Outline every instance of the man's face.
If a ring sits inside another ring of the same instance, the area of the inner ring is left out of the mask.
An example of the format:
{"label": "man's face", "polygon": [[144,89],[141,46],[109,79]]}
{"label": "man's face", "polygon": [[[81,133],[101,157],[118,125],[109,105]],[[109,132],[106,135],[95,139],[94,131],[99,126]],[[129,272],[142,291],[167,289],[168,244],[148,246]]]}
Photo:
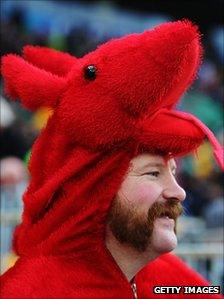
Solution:
{"label": "man's face", "polygon": [[140,252],[144,252],[148,249],[160,254],[173,250],[177,244],[177,240],[175,231],[176,221],[177,217],[182,213],[182,209],[181,202],[185,199],[186,193],[177,183],[175,177],[176,165],[173,159],[166,161],[163,157],[149,154],[141,154],[131,161],[129,172],[123,182],[112,205],[109,215],[109,227],[114,235],[120,243],[130,246]]}

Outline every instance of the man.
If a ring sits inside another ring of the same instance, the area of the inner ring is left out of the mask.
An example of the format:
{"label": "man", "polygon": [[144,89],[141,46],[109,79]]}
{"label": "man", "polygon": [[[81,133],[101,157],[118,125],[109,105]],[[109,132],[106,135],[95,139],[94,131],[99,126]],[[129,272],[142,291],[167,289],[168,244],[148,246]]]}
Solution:
{"label": "man", "polygon": [[[110,41],[80,59],[54,50],[36,47],[25,47],[22,58],[15,55],[8,55],[3,58],[2,70],[6,93],[13,99],[19,98],[26,109],[35,110],[42,106],[52,107],[53,113],[46,126],[34,145],[29,166],[32,181],[24,195],[24,208],[22,222],[15,231],[13,245],[19,258],[16,264],[2,276],[2,298],[56,298],[95,299],[162,298],[153,292],[153,286],[166,285],[183,286],[196,285],[207,286],[207,282],[172,254],[163,254],[170,251],[176,246],[175,222],[181,211],[181,202],[186,196],[174,179],[175,163],[173,158],[194,151],[207,136],[211,142],[218,165],[223,166],[221,147],[209,129],[192,115],[174,110],[174,106],[179,98],[195,78],[201,56],[200,36],[196,27],[187,20],[160,25],[153,30]],[[200,298],[219,298],[214,295],[201,294]],[[182,293],[173,298],[189,297]]]}
{"label": "man", "polygon": [[109,219],[109,223],[107,227],[106,244],[113,257],[129,281],[150,261],[155,259],[162,254],[173,250],[177,244],[175,229],[177,217],[181,214],[182,210],[181,202],[185,199],[185,192],[178,184],[175,178],[176,166],[174,160],[165,161],[163,157],[147,154],[142,154],[133,159],[131,163],[131,168],[122,184],[120,189],[110,211]]}

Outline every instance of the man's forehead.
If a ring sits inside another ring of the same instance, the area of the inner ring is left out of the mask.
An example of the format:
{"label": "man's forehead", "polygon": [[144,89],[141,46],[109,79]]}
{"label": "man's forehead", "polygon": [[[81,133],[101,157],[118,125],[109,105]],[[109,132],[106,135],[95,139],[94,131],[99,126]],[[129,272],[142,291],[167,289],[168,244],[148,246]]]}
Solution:
{"label": "man's forehead", "polygon": [[144,153],[145,154],[141,154],[131,160],[130,165],[130,169],[132,170],[139,169],[143,169],[151,166],[155,166],[168,167],[172,169],[175,169],[176,167],[176,163],[174,159],[175,158],[168,158],[163,156]]}

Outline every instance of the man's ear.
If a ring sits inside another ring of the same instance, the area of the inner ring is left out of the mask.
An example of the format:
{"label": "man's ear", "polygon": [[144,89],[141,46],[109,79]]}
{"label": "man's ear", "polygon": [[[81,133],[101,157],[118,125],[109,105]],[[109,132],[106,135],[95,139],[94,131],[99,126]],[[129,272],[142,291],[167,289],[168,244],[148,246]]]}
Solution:
{"label": "man's ear", "polygon": [[67,53],[64,53],[51,48],[35,46],[28,45],[24,47],[23,48],[23,55],[24,59],[36,66],[59,76],[66,76],[77,61],[77,58],[74,57]]}
{"label": "man's ear", "polygon": [[57,101],[66,85],[66,79],[53,74],[37,67],[27,62],[19,56],[10,54],[2,57],[2,63],[1,70],[4,80],[5,91],[7,95],[13,99],[20,99],[24,107],[34,111],[35,110],[42,106],[46,106],[54,108],[57,104]]}

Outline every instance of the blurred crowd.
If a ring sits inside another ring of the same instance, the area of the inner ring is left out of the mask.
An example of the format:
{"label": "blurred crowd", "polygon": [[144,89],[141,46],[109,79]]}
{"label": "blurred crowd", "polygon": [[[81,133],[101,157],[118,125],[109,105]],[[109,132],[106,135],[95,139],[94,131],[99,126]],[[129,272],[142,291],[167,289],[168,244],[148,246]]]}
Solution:
{"label": "blurred crowd", "polygon": [[[64,30],[52,30],[51,25],[45,24],[41,17],[41,10],[33,11],[32,18],[27,19],[27,10],[24,5],[18,6],[19,2],[24,3],[24,1],[2,1],[3,11],[1,26],[1,55],[12,53],[21,54],[22,47],[27,44],[51,47],[62,51],[66,51],[78,57],[96,48],[100,44],[113,37],[120,36],[119,28],[112,32],[108,31],[101,34],[87,22],[82,21],[71,24]],[[29,179],[29,173],[27,169],[32,144],[45,124],[51,112],[45,107],[33,114],[23,110],[17,102],[11,102],[4,93],[2,78],[1,80],[1,115],[0,128],[2,140],[0,153],[1,165],[1,177],[2,193],[11,188],[21,196],[22,191],[15,191],[15,186],[21,185],[24,189]],[[223,176],[215,165],[210,146],[206,141],[195,155],[189,156],[179,162],[179,169],[178,178],[187,193],[187,197],[184,203],[186,216],[201,217],[204,221],[207,228],[223,228],[224,211],[222,181]],[[203,45],[205,49],[205,57],[196,81],[193,87],[183,98],[178,108],[188,111],[199,117],[215,134],[223,144],[223,80],[222,76],[223,64],[222,49],[220,49],[220,40],[215,37],[223,35],[223,27],[220,34],[220,27],[211,31],[214,35],[203,36]],[[2,202],[1,207],[1,213],[6,212],[5,208],[10,207],[10,203]],[[57,4],[53,1],[47,1],[49,10]],[[104,4],[99,12],[101,16],[104,8],[108,13],[108,7]],[[17,210],[22,208],[22,202],[20,197],[21,203],[14,204]],[[157,16],[158,23],[164,21],[165,16]],[[165,20],[172,20],[172,16],[166,16]],[[5,241],[10,245],[7,234]],[[54,18],[62,18],[62,13],[59,17],[57,14]],[[2,197],[5,201],[12,200]],[[107,17],[103,22],[107,23]],[[32,22],[36,25],[32,27]],[[130,30],[134,31],[134,27]]]}

